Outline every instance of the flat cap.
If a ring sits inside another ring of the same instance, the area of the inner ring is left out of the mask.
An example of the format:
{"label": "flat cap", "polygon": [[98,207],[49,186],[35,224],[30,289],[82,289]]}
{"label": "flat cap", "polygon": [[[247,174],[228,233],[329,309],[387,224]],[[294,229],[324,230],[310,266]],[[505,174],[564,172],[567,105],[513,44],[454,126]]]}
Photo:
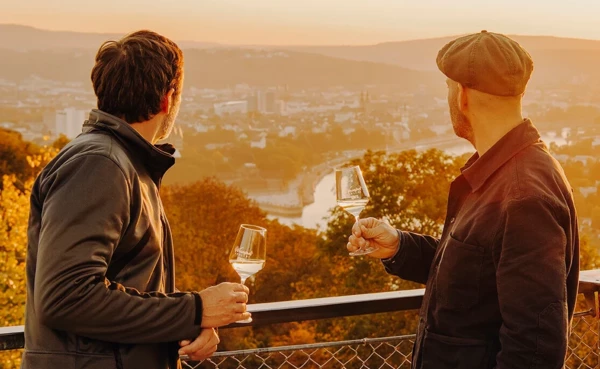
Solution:
{"label": "flat cap", "polygon": [[523,94],[533,70],[533,62],[528,52],[515,41],[504,35],[485,31],[480,33],[464,36],[454,40],[445,45],[439,52],[436,60],[439,70],[449,78],[467,87],[496,96],[517,96]]}

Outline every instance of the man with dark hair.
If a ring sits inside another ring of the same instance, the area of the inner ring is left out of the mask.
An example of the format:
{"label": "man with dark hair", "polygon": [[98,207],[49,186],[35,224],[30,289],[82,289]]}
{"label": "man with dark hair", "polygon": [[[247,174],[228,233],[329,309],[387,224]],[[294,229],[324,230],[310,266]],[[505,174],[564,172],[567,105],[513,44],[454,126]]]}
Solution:
{"label": "man with dark hair", "polygon": [[450,187],[447,214],[441,238],[396,230],[386,223],[373,218],[361,219],[354,227],[347,247],[351,251],[371,245],[378,249],[369,256],[382,259],[387,272],[426,285],[413,357],[413,369],[456,369],[563,368],[578,288],[579,264],[578,225],[571,188],[560,165],[550,154],[531,121],[522,117],[521,100],[534,65],[529,55],[518,43],[503,35],[484,31],[454,40],[441,49],[437,58],[437,66],[447,77],[450,114],[455,134],[471,142],[477,151],[466,164]]}
{"label": "man with dark hair", "polygon": [[101,369],[117,368],[174,369],[180,367],[179,353],[199,361],[213,354],[219,341],[214,328],[249,318],[246,307],[248,289],[241,284],[225,283],[197,292],[178,292],[175,287],[174,253],[170,229],[159,195],[161,179],[174,162],[172,145],[154,145],[170,134],[179,108],[183,83],[183,54],[174,42],[151,31],[138,31],[119,40],[104,43],[98,51],[91,76],[98,103],[83,126],[83,133],[67,145],[43,170],[32,189],[27,261],[27,297],[23,369]]}

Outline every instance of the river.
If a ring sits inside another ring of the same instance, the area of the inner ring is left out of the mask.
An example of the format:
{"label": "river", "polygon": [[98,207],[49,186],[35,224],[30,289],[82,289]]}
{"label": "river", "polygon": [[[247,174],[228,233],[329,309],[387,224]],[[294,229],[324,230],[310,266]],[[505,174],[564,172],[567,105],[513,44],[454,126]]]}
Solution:
{"label": "river", "polygon": [[[313,203],[304,207],[302,217],[293,218],[278,216],[268,216],[272,219],[278,219],[282,224],[291,225],[296,224],[306,228],[319,229],[324,230],[327,225],[327,219],[332,208],[336,206],[335,194],[334,190],[335,184],[335,177],[333,172],[324,176],[318,183],[315,188],[314,199]],[[554,132],[542,134],[542,138],[549,146],[550,142],[554,142],[559,145],[566,145],[566,138],[568,133],[568,129],[564,129],[559,135]],[[445,152],[455,155],[461,155],[465,153],[474,152],[473,148],[466,140],[465,143],[460,143],[443,149]],[[416,149],[426,149],[429,147],[419,147]]]}

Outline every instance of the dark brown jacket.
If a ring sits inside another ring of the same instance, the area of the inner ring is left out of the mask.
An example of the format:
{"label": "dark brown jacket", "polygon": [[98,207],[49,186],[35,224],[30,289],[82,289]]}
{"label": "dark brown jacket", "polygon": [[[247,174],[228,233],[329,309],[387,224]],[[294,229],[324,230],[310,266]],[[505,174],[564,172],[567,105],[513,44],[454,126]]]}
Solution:
{"label": "dark brown jacket", "polygon": [[27,296],[23,369],[131,369],[135,368],[154,369],[175,368],[179,365],[176,340],[196,338],[200,331],[202,306],[199,294],[175,292],[173,247],[169,225],[164,213],[158,191],[163,174],[175,161],[170,154],[150,144],[124,121],[94,109],[84,125],[83,133],[67,145],[46,167],[37,179],[32,191],[27,262]]}
{"label": "dark brown jacket", "polygon": [[420,316],[420,323],[413,354],[413,369],[463,369],[563,368],[570,325],[576,300],[579,270],[579,251],[578,228],[571,188],[560,166],[547,150],[534,126],[527,120],[510,132],[481,157],[473,156],[451,186],[446,219],[441,239],[400,231],[400,251],[390,260],[384,261],[387,271],[402,278],[427,284]]}

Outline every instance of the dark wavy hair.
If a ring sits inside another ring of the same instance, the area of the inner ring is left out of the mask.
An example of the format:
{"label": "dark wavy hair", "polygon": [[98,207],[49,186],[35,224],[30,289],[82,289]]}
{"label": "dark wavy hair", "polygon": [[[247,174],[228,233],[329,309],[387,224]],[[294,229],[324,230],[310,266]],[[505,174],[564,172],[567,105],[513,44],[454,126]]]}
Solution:
{"label": "dark wavy hair", "polygon": [[146,30],[142,30],[126,36],[118,41],[108,41],[102,44],[96,55],[95,64],[91,73],[91,78],[97,99],[98,109],[123,119],[130,124],[149,120],[160,111],[162,99],[170,89],[174,89],[174,100],[180,95],[183,79],[183,54],[180,48],[171,40],[154,32]]}

